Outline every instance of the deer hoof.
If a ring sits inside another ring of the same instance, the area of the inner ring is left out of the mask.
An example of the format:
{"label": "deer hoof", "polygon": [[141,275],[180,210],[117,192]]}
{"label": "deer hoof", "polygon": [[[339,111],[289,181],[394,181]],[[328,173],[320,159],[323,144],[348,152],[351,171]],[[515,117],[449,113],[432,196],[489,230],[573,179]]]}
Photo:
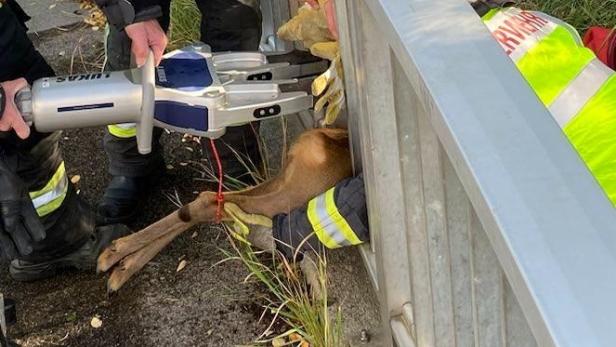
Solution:
{"label": "deer hoof", "polygon": [[110,268],[114,266],[119,260],[113,246],[112,246],[105,249],[99,256],[97,262],[97,273],[107,272]]}
{"label": "deer hoof", "polygon": [[107,292],[112,293],[117,291],[127,282],[131,275],[124,270],[123,267],[119,266],[114,269],[111,274],[107,282]]}

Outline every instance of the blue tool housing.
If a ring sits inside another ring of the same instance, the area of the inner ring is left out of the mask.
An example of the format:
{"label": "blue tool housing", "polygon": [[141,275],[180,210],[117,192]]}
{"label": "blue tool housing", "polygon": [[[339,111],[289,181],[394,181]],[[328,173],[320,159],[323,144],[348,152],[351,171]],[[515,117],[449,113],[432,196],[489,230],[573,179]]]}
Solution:
{"label": "blue tool housing", "polygon": [[[160,87],[172,89],[182,92],[196,92],[203,91],[213,83],[213,78],[205,57],[196,52],[185,51],[181,51],[170,57],[164,58],[156,69],[156,85]],[[208,109],[202,105],[194,105],[177,101],[165,100],[156,100],[154,114],[155,119],[175,127],[203,131],[208,131]]]}

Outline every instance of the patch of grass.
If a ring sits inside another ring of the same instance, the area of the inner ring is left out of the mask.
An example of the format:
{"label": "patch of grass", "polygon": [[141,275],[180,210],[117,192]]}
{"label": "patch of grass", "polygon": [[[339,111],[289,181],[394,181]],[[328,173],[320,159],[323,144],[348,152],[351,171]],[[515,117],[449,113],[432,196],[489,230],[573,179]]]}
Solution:
{"label": "patch of grass", "polygon": [[[306,281],[299,264],[294,260],[290,261],[277,252],[264,257],[260,256],[261,252],[255,252],[249,245],[235,240],[229,235],[230,241],[236,251],[236,256],[226,252],[227,260],[240,260],[250,272],[246,280],[255,280],[266,286],[270,295],[265,298],[267,302],[262,317],[269,313],[273,317],[269,326],[257,339],[256,343],[265,345],[286,346],[340,347],[344,346],[343,320],[340,307],[328,307],[327,284],[327,260],[323,255],[315,259],[318,279],[318,288],[310,288]],[[281,319],[289,329],[281,334],[270,337],[273,333],[271,329]],[[269,258],[268,262],[259,258]],[[318,296],[314,296],[314,292],[320,292]]]}
{"label": "patch of grass", "polygon": [[201,15],[194,0],[173,0],[171,3],[171,21],[169,33],[169,41],[168,50],[171,50],[183,47],[191,43],[199,40],[200,34],[200,27]]}
{"label": "patch of grass", "polygon": [[[313,259],[315,266],[316,283],[312,282],[313,287],[310,287],[299,262],[294,259],[290,260],[278,252],[273,253],[253,250],[249,244],[236,240],[230,227],[224,225],[235,253],[222,250],[226,258],[222,262],[233,260],[240,261],[249,272],[246,281],[257,281],[267,289],[266,303],[262,317],[269,316],[271,320],[269,327],[254,342],[259,345],[275,346],[324,347],[340,347],[345,346],[342,314],[339,306],[328,306],[327,285],[327,260],[323,255]],[[262,139],[259,135],[259,148],[263,162],[261,167],[257,167],[245,153],[230,148],[236,157],[258,184],[272,177],[271,160],[284,160],[287,149],[287,135],[286,122],[281,122],[281,135],[284,139],[281,154],[282,158],[271,158]],[[215,185],[219,182],[215,166],[208,162],[193,162],[195,170],[201,174],[201,179]],[[225,176],[224,185],[225,190],[239,190],[247,188],[245,184],[233,177]],[[287,331],[280,333],[280,321]],[[227,146],[221,141],[217,141],[217,146]]]}
{"label": "patch of grass", "polygon": [[520,7],[544,12],[567,22],[577,28],[582,35],[589,27],[593,26],[616,27],[616,0],[522,0],[519,5]]}

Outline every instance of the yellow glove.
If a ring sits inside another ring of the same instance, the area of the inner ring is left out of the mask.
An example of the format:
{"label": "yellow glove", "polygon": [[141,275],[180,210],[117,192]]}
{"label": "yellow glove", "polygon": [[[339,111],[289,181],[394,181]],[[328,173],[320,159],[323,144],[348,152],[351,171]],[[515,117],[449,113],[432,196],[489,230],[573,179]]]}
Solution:
{"label": "yellow glove", "polygon": [[310,51],[312,55],[325,59],[332,61],[338,57],[339,57],[339,46],[337,41],[327,41],[323,42],[319,42],[314,44],[310,47]]}
{"label": "yellow glove", "polygon": [[329,0],[318,0],[318,9],[307,5],[299,9],[298,14],[278,30],[279,37],[292,41],[302,41],[312,54],[331,61],[329,69],[315,79],[312,85],[312,94],[319,99],[315,104],[315,113],[326,108],[323,125],[330,125],[334,123],[344,104],[345,99],[343,77],[343,70],[338,45],[328,27],[327,18],[325,11],[326,5]]}
{"label": "yellow glove", "polygon": [[260,249],[271,250],[274,245],[272,236],[270,241],[267,235],[250,235],[256,233],[270,233],[273,226],[272,219],[265,216],[246,213],[237,205],[229,202],[224,204],[224,211],[234,220],[229,225],[233,237],[240,241],[251,245],[251,239]]}
{"label": "yellow glove", "polygon": [[304,5],[298,10],[298,14],[289,20],[289,21],[279,28],[277,35],[284,40],[293,41],[302,41],[305,47],[309,48],[314,44],[318,42],[330,41],[335,40],[328,28],[326,16],[321,9],[314,9],[308,5]]}
{"label": "yellow glove", "polygon": [[331,60],[330,67],[322,74],[315,79],[312,84],[312,93],[315,97],[319,97],[314,108],[315,112],[320,112],[327,104],[324,120],[324,125],[330,125],[334,123],[340,113],[345,101],[344,86],[343,80],[344,76],[343,69],[339,52],[339,47],[337,42],[323,42],[315,44],[311,48],[311,53],[316,56]]}

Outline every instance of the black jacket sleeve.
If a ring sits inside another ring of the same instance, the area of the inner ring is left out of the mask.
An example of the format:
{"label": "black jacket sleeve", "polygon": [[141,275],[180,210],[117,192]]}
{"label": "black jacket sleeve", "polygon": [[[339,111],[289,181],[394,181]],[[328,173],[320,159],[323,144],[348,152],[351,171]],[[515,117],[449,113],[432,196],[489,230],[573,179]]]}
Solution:
{"label": "black jacket sleeve", "polygon": [[29,18],[14,0],[7,0],[4,5],[0,9],[0,82],[11,80],[23,77],[30,83],[39,78],[53,75],[53,71],[45,61],[41,55],[36,51],[27,35],[27,30],[25,23]]}
{"label": "black jacket sleeve", "polygon": [[[291,259],[298,248],[303,252],[312,250],[319,251],[323,248],[308,218],[308,203],[304,206],[293,210],[288,214],[280,214],[273,217],[273,235],[277,243],[277,249],[283,253],[283,254]],[[358,176],[345,179],[336,184],[334,191],[334,202],[339,213],[344,219],[355,235],[362,242],[368,242],[370,238],[363,174],[362,172]]]}
{"label": "black jacket sleeve", "polygon": [[162,14],[162,10],[161,6],[157,0],[95,0],[96,4],[100,7],[105,14],[109,23],[121,31],[127,25],[160,17]]}

